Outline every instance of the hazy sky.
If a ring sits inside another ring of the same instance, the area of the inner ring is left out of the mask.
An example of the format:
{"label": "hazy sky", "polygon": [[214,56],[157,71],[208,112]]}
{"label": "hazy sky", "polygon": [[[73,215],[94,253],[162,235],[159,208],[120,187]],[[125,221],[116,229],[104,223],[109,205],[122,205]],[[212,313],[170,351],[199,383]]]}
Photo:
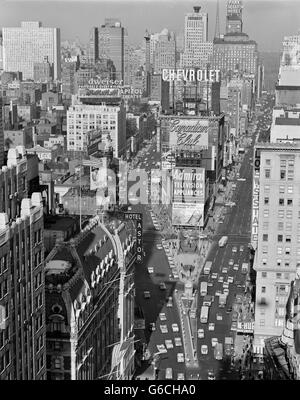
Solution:
{"label": "hazy sky", "polygon": [[[0,28],[8,26],[19,26],[21,20],[40,20],[44,26],[55,27],[60,27],[62,40],[79,38],[83,42],[87,42],[89,30],[92,26],[100,26],[104,21],[104,17],[113,17],[120,18],[122,25],[127,28],[130,43],[141,44],[146,27],[151,32],[159,32],[165,27],[178,33],[184,30],[184,13],[192,11],[193,5],[200,5],[203,11],[208,12],[209,24],[209,39],[212,39],[215,27],[216,11],[216,0],[201,1],[197,0],[137,0],[133,1],[125,0],[95,0],[91,1],[83,0],[79,1],[65,0],[36,0],[32,1],[22,0],[0,0]],[[287,35],[292,35],[297,33],[300,27],[300,0],[243,0],[244,8],[243,12],[244,30],[250,37],[258,42],[259,50],[264,51],[276,51],[280,50],[283,37]],[[226,0],[220,0],[220,31],[224,34]]]}

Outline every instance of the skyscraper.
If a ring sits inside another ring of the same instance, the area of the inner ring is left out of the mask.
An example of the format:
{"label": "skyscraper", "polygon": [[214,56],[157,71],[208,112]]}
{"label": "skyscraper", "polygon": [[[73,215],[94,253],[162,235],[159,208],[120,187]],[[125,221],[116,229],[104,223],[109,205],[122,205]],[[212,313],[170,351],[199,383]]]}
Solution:
{"label": "skyscraper", "polygon": [[90,32],[89,43],[89,58],[90,62],[95,63],[99,58],[99,36],[98,27],[93,27]]}
{"label": "skyscraper", "polygon": [[105,24],[98,28],[99,36],[98,34],[99,57],[101,59],[108,59],[112,60],[116,69],[116,80],[124,80],[125,60],[125,44],[127,33],[124,27],[121,26],[121,22],[119,20],[111,18],[105,19]]}
{"label": "skyscraper", "polygon": [[181,68],[190,67],[201,68],[205,67],[210,60],[212,54],[213,46],[212,42],[208,42],[208,14],[199,12],[201,7],[194,7],[194,12],[185,15],[184,42],[184,51],[181,55]]}
{"label": "skyscraper", "polygon": [[226,34],[218,38],[214,38],[213,47],[213,67],[216,69],[221,70],[222,76],[232,73],[234,71],[238,71],[241,73],[251,74],[255,77],[257,73],[258,55],[257,44],[254,40],[250,40],[248,35],[242,31],[243,22],[242,19],[242,4],[241,0],[228,0],[227,5],[226,30]]}
{"label": "skyscraper", "polygon": [[43,62],[45,56],[48,56],[49,63],[53,64],[54,75],[54,79],[60,79],[60,28],[48,28],[42,27],[40,22],[31,22],[21,22],[21,27],[15,27],[3,28],[3,69],[6,71],[21,71],[23,74],[23,79],[33,79],[34,75],[34,63],[38,63]]}
{"label": "skyscraper", "polygon": [[175,36],[173,32],[169,32],[166,28],[159,35],[157,41],[155,45],[153,56],[154,72],[159,74],[162,73],[162,69],[175,68],[176,60],[176,45]]}
{"label": "skyscraper", "polygon": [[3,119],[3,108],[2,97],[0,97],[0,167],[1,169],[4,164],[4,136]]}

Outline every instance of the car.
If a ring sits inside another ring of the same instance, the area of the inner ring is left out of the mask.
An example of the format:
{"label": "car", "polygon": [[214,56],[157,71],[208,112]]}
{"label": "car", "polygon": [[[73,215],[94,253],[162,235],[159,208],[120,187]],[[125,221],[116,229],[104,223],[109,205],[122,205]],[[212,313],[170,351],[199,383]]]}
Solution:
{"label": "car", "polygon": [[229,283],[225,281],[223,283],[223,288],[224,288],[228,289],[229,287]]}
{"label": "car", "polygon": [[168,380],[172,380],[173,378],[173,372],[172,368],[168,367],[167,369],[166,367],[165,375],[165,379]]}
{"label": "car", "polygon": [[208,380],[216,380],[215,376],[213,371],[208,371]]}
{"label": "car", "polygon": [[162,245],[161,244],[157,244],[156,247],[158,250],[162,250]]}
{"label": "car", "polygon": [[179,328],[177,323],[173,323],[172,326],[172,331],[175,332],[179,332]]}
{"label": "car", "polygon": [[180,363],[184,363],[184,354],[182,353],[177,353],[177,362]]}
{"label": "car", "polygon": [[207,283],[208,287],[213,287],[213,282],[208,281]]}
{"label": "car", "polygon": [[173,273],[174,280],[175,279],[179,279],[179,275],[177,273]]}
{"label": "car", "polygon": [[178,373],[177,376],[177,380],[185,380],[185,374],[183,373]]}
{"label": "car", "polygon": [[208,346],[206,345],[201,345],[201,354],[206,355],[208,354]]}
{"label": "car", "polygon": [[173,299],[171,295],[169,298],[168,296],[167,303],[167,307],[173,307]]}
{"label": "car", "polygon": [[231,330],[237,330],[237,322],[232,322],[231,326]]}
{"label": "car", "polygon": [[164,282],[161,282],[159,285],[160,290],[166,290],[166,286]]}
{"label": "car", "polygon": [[182,341],[181,337],[175,337],[174,342],[175,342],[175,346],[177,347],[181,347],[182,345]]}
{"label": "car", "polygon": [[151,322],[150,324],[149,322],[149,331],[152,332],[156,330],[156,326],[155,322]]}
{"label": "car", "polygon": [[212,338],[211,341],[212,347],[215,347],[218,342],[218,339],[216,338]]}
{"label": "car", "polygon": [[242,244],[239,248],[239,251],[242,252],[244,251],[244,247]]}
{"label": "car", "polygon": [[217,313],[216,316],[217,321],[222,321],[223,318],[221,313]]}
{"label": "car", "polygon": [[165,339],[165,345],[167,349],[173,349],[174,347],[173,343],[171,339],[167,339],[166,341]]}
{"label": "car", "polygon": [[234,277],[232,276],[228,276],[227,279],[228,284],[229,283],[233,283],[234,281]]}
{"label": "car", "polygon": [[224,294],[228,295],[229,293],[229,289],[228,288],[224,288],[223,291]]}
{"label": "car", "polygon": [[167,353],[167,349],[166,349],[164,344],[161,344],[156,346],[159,353]]}
{"label": "car", "polygon": [[149,291],[144,291],[144,298],[147,299],[151,298],[151,295]]}
{"label": "car", "polygon": [[166,321],[167,320],[166,315],[165,313],[161,313],[160,312],[159,317],[161,321]]}
{"label": "car", "polygon": [[220,296],[221,295],[221,291],[219,290],[218,289],[215,293],[215,296]]}
{"label": "car", "polygon": [[218,278],[218,274],[216,273],[212,273],[211,278],[213,279],[217,279]]}
{"label": "car", "polygon": [[235,246],[232,247],[232,252],[235,253],[237,252],[237,247]]}
{"label": "car", "polygon": [[149,274],[154,273],[154,267],[148,267],[148,272]]}
{"label": "car", "polygon": [[215,324],[213,323],[209,323],[208,330],[210,331],[214,331],[215,327]]}
{"label": "car", "polygon": [[231,259],[229,261],[229,266],[233,266],[234,265],[234,261],[235,260]]}
{"label": "car", "polygon": [[199,339],[203,339],[204,337],[204,329],[198,329],[198,337]]}
{"label": "car", "polygon": [[167,334],[168,333],[168,329],[167,325],[160,325],[160,329],[162,334]]}
{"label": "car", "polygon": [[223,283],[224,279],[223,275],[222,277],[221,275],[218,279],[219,284],[220,283]]}
{"label": "car", "polygon": [[239,264],[236,263],[235,265],[234,263],[233,270],[238,271],[239,269]]}
{"label": "car", "polygon": [[222,269],[222,273],[227,274],[228,270],[228,268],[227,267],[223,267]]}

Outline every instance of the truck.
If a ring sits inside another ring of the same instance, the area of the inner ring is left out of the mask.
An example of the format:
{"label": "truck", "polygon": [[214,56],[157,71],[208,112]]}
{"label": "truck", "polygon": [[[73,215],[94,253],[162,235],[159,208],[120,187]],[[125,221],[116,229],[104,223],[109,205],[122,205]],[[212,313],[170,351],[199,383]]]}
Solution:
{"label": "truck", "polygon": [[218,243],[219,247],[223,247],[227,244],[228,240],[228,236],[225,236],[221,237],[221,238]]}
{"label": "truck", "polygon": [[225,337],[225,344],[224,349],[226,357],[227,356],[231,356],[231,352],[233,344],[233,338],[231,337]]}
{"label": "truck", "polygon": [[244,274],[247,274],[249,270],[249,264],[247,263],[243,263],[242,266],[242,271],[240,271]]}
{"label": "truck", "polygon": [[204,268],[204,274],[207,275],[210,273],[212,266],[212,261],[206,261]]}
{"label": "truck", "polygon": [[226,304],[227,298],[227,294],[223,293],[221,295],[220,293],[219,300],[219,306],[220,308],[224,308]]}
{"label": "truck", "polygon": [[203,323],[207,323],[208,319],[209,307],[205,306],[203,306],[201,307],[200,322]]}
{"label": "truck", "polygon": [[214,349],[214,356],[216,360],[222,360],[223,358],[223,344],[221,343],[217,343]]}

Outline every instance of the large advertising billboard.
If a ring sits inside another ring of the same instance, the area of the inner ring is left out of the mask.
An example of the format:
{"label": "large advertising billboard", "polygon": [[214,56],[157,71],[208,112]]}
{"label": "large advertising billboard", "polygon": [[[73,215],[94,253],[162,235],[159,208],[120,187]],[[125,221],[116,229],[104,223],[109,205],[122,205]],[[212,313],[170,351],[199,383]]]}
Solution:
{"label": "large advertising billboard", "polygon": [[204,204],[205,200],[205,168],[196,168],[188,167],[180,168],[178,167],[173,169],[172,173],[173,185],[173,203],[191,203]]}
{"label": "large advertising billboard", "polygon": [[204,223],[204,204],[188,203],[182,204],[184,203],[173,203],[172,210],[172,224],[175,226],[198,227],[203,227]]}
{"label": "large advertising billboard", "polygon": [[169,121],[169,143],[170,147],[184,149],[202,150],[208,148],[208,133],[209,123],[208,119],[190,118],[186,119],[180,118],[176,118]]}

